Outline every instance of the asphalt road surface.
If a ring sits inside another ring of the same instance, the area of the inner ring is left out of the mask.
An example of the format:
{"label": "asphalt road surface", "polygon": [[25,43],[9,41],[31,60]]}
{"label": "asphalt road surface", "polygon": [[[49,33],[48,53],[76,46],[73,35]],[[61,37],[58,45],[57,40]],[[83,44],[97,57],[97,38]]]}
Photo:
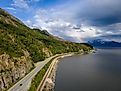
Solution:
{"label": "asphalt road surface", "polygon": [[33,77],[42,69],[45,64],[49,62],[52,58],[56,57],[58,55],[54,55],[56,56],[53,56],[49,58],[48,58],[44,61],[38,63],[36,67],[37,68],[35,68],[23,78],[10,88],[8,91],[28,91],[30,85]]}

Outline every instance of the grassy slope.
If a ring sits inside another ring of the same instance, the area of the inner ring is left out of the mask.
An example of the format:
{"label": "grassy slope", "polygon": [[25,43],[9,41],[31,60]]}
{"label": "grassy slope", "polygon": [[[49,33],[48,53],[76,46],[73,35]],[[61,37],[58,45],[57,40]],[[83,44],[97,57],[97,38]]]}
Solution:
{"label": "grassy slope", "polygon": [[33,61],[36,62],[43,60],[46,58],[46,54],[42,51],[43,48],[47,48],[48,50],[52,52],[53,55],[58,53],[75,52],[79,51],[81,49],[85,49],[83,50],[87,51],[91,49],[91,46],[87,44],[72,43],[72,42],[65,41],[61,41],[50,35],[44,34],[43,32],[34,30],[29,28],[22,23],[17,19],[6,12],[4,10],[0,9],[0,54],[6,53],[8,54],[12,57],[19,57],[23,55],[23,50],[27,50],[30,54],[30,57],[31,55]]}

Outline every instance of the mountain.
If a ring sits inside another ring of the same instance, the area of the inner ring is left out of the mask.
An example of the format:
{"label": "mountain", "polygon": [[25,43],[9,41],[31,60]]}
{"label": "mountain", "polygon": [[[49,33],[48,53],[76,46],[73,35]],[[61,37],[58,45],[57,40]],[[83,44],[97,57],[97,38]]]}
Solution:
{"label": "mountain", "polygon": [[33,30],[37,31],[45,35],[50,36],[57,40],[64,41],[65,41],[65,40],[56,36],[51,35],[47,30],[42,30],[35,28]]}
{"label": "mountain", "polygon": [[78,52],[81,50],[83,50],[83,52],[87,52],[92,49],[94,48],[88,44],[78,43],[71,42],[63,40],[60,38],[53,36],[45,30],[43,31],[39,29],[31,29],[28,27],[18,19],[11,15],[7,12],[4,10],[0,8],[0,91],[9,87],[27,74],[33,67],[34,69],[34,63],[41,61],[42,61],[46,58],[56,54],[72,52]]}
{"label": "mountain", "polygon": [[105,41],[101,39],[96,39],[94,40],[88,41],[89,44],[95,47],[102,48],[111,48],[114,47],[112,48],[117,47],[121,47],[121,43],[120,42],[110,41]]}

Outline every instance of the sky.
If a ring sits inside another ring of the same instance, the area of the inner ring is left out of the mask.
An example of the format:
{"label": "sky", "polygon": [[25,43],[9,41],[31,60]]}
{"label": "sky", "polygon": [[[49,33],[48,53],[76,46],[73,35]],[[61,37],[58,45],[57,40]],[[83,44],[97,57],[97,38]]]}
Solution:
{"label": "sky", "polygon": [[100,38],[104,40],[111,41],[121,42],[121,0],[0,0],[0,7],[6,10],[10,13],[18,18],[28,26],[32,28],[46,29],[49,32],[54,35],[64,39],[76,42],[86,42],[91,40],[92,39],[98,39]]}

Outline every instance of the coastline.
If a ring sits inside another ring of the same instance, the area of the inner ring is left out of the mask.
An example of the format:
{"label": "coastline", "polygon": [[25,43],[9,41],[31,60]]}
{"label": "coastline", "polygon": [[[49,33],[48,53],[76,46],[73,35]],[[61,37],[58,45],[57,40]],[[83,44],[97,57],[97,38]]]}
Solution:
{"label": "coastline", "polygon": [[[67,54],[61,55],[53,59],[53,61],[50,66],[52,65],[52,67],[48,68],[47,72],[45,73],[46,76],[48,74],[48,76],[46,77],[46,79],[43,77],[45,79],[45,82],[44,83],[43,86],[40,86],[42,84],[40,83],[39,87],[39,86],[37,91],[54,91],[54,88],[55,88],[55,79],[56,79],[57,67],[58,67],[58,64],[60,62],[60,59],[64,58],[65,57],[73,56],[73,55],[84,55],[84,54],[95,53],[95,50],[90,50],[90,52],[87,53],[85,52],[78,53],[76,52],[76,53],[66,53]],[[49,73],[48,73],[49,70]],[[53,64],[54,63],[54,64]],[[53,65],[52,64],[53,64]],[[40,87],[41,87],[41,88]]]}
{"label": "coastline", "polygon": [[49,67],[44,76],[37,89],[37,91],[54,91],[55,81],[56,74],[58,63],[60,59],[65,57],[74,55],[74,53],[68,53],[70,54],[65,53],[67,54],[62,55],[64,54],[60,55],[52,60],[52,62]]}

